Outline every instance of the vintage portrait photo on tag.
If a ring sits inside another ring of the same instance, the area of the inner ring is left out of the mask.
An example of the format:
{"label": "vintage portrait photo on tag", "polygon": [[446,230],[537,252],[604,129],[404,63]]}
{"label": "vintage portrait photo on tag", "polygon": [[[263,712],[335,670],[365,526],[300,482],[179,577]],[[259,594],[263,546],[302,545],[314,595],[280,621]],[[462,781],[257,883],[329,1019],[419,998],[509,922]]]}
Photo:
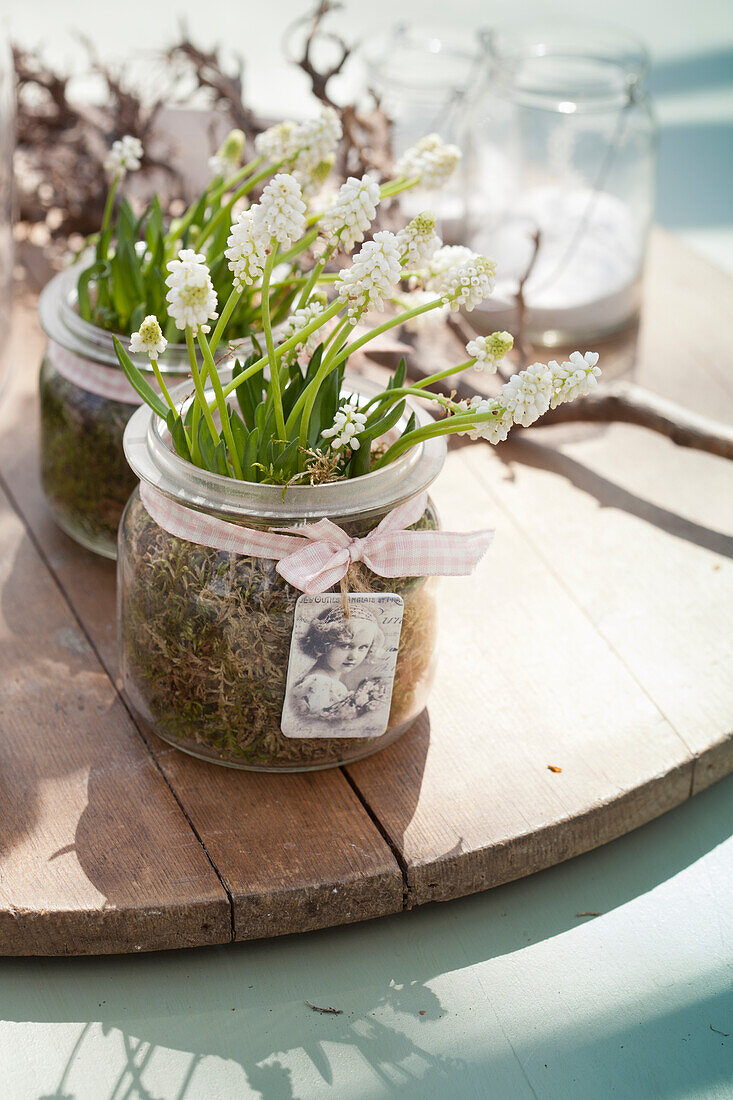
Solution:
{"label": "vintage portrait photo on tag", "polygon": [[368,738],[381,736],[387,729],[403,612],[403,599],[395,594],[348,594],[348,617],[337,592],[314,596],[303,595],[297,600],[289,660],[286,690],[281,723],[282,732],[290,738]]}

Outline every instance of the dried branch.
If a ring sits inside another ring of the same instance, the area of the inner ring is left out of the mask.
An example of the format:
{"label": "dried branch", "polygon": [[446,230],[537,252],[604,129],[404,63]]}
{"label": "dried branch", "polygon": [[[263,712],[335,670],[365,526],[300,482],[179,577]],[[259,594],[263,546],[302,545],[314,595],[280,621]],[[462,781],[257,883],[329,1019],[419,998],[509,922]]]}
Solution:
{"label": "dried branch", "polygon": [[[323,28],[325,18],[344,6],[336,0],[319,0],[314,10],[309,14],[296,20],[288,29],[284,37],[283,46],[286,56],[308,76],[315,98],[338,111],[342,122],[343,136],[337,156],[336,173],[343,177],[354,174],[359,176],[371,169],[385,176],[390,174],[393,163],[391,151],[391,122],[382,107],[379,97],[370,89],[373,107],[368,109],[353,103],[342,106],[333,99],[328,87],[330,81],[341,73],[352,52],[351,48],[340,35]],[[337,59],[322,71],[317,67],[313,57],[315,45],[325,42],[337,46]],[[306,33],[301,55],[297,57],[291,45],[295,33],[304,28]]]}

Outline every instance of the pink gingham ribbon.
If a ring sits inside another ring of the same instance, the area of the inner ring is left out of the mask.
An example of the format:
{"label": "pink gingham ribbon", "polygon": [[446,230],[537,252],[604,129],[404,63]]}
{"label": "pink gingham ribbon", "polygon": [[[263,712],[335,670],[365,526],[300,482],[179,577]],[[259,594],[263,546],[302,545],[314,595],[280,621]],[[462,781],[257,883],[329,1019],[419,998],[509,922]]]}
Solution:
{"label": "pink gingham ribbon", "polygon": [[133,405],[142,405],[142,401],[129,382],[120,368],[108,367],[90,361],[71,352],[54,341],[49,341],[48,356],[50,363],[58,373],[68,380],[86,391],[115,401]]}
{"label": "pink gingham ribbon", "polygon": [[277,560],[276,570],[288,583],[310,595],[323,593],[341,580],[353,562],[362,561],[373,573],[390,578],[410,576],[469,575],[492,542],[494,531],[455,533],[440,531],[410,531],[406,529],[419,520],[427,505],[427,492],[391,510],[374,529],[362,539],[353,538],[327,518],[311,524],[270,531],[249,529],[188,508],[170,499],[145,482],[139,491],[145,508],[158,525],[174,536],[219,550]]}

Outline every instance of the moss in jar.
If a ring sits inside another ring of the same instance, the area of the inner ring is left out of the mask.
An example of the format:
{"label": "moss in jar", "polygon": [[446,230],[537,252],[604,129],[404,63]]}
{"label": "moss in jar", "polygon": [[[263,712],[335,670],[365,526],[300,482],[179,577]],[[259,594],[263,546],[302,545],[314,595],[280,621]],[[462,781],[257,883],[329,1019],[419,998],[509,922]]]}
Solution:
{"label": "moss in jar", "polygon": [[88,392],[44,364],[40,381],[41,417],[41,472],[44,491],[61,525],[71,530],[93,545],[105,545],[113,552],[116,545],[117,530],[122,511],[138,481],[124,459],[122,442],[124,430],[136,407]]}
{"label": "moss in jar", "polygon": [[[392,729],[418,716],[425,681],[431,671],[435,637],[434,583],[424,578],[383,579],[357,564],[350,572],[350,588],[360,592],[395,591],[404,599],[404,613],[393,690],[388,732],[381,738],[286,738],[280,728],[296,601],[301,594],[280,577],[272,560],[229,554],[178,539],[162,530],[148,514],[135,494],[125,515],[124,577],[120,586],[120,639],[126,683],[136,707],[163,736],[192,751],[239,765],[264,768],[318,767],[376,750]],[[363,537],[378,521],[343,526],[354,536]],[[415,527],[432,530],[438,525],[431,506]]]}

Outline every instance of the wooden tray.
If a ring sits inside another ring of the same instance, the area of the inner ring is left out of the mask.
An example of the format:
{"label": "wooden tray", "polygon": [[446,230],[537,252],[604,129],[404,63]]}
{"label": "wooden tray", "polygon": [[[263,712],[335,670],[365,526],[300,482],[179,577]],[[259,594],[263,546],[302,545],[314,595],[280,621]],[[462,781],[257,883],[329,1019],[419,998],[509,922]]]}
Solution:
{"label": "wooden tray", "polygon": [[[730,609],[732,540],[721,532],[732,497],[730,464],[678,448],[658,436],[627,426],[540,429],[494,449],[479,445],[454,450],[434,493],[447,527],[497,526],[495,545],[475,577],[443,583],[440,666],[428,713],[395,747],[357,765],[312,775],[274,776],[232,771],[193,760],[136,728],[116,688],[114,566],[85,553],[53,527],[42,501],[36,463],[36,370],[43,341],[30,301],[16,311],[14,386],[0,411],[0,948],[7,954],[80,954],[184,947],[308,930],[377,916],[487,888],[557,863],[615,838],[675,806],[733,769]],[[733,415],[730,349],[733,345],[732,283],[668,237],[656,234],[636,374],[649,387],[722,419]],[[607,353],[606,366],[624,369],[634,358],[628,342]]]}

